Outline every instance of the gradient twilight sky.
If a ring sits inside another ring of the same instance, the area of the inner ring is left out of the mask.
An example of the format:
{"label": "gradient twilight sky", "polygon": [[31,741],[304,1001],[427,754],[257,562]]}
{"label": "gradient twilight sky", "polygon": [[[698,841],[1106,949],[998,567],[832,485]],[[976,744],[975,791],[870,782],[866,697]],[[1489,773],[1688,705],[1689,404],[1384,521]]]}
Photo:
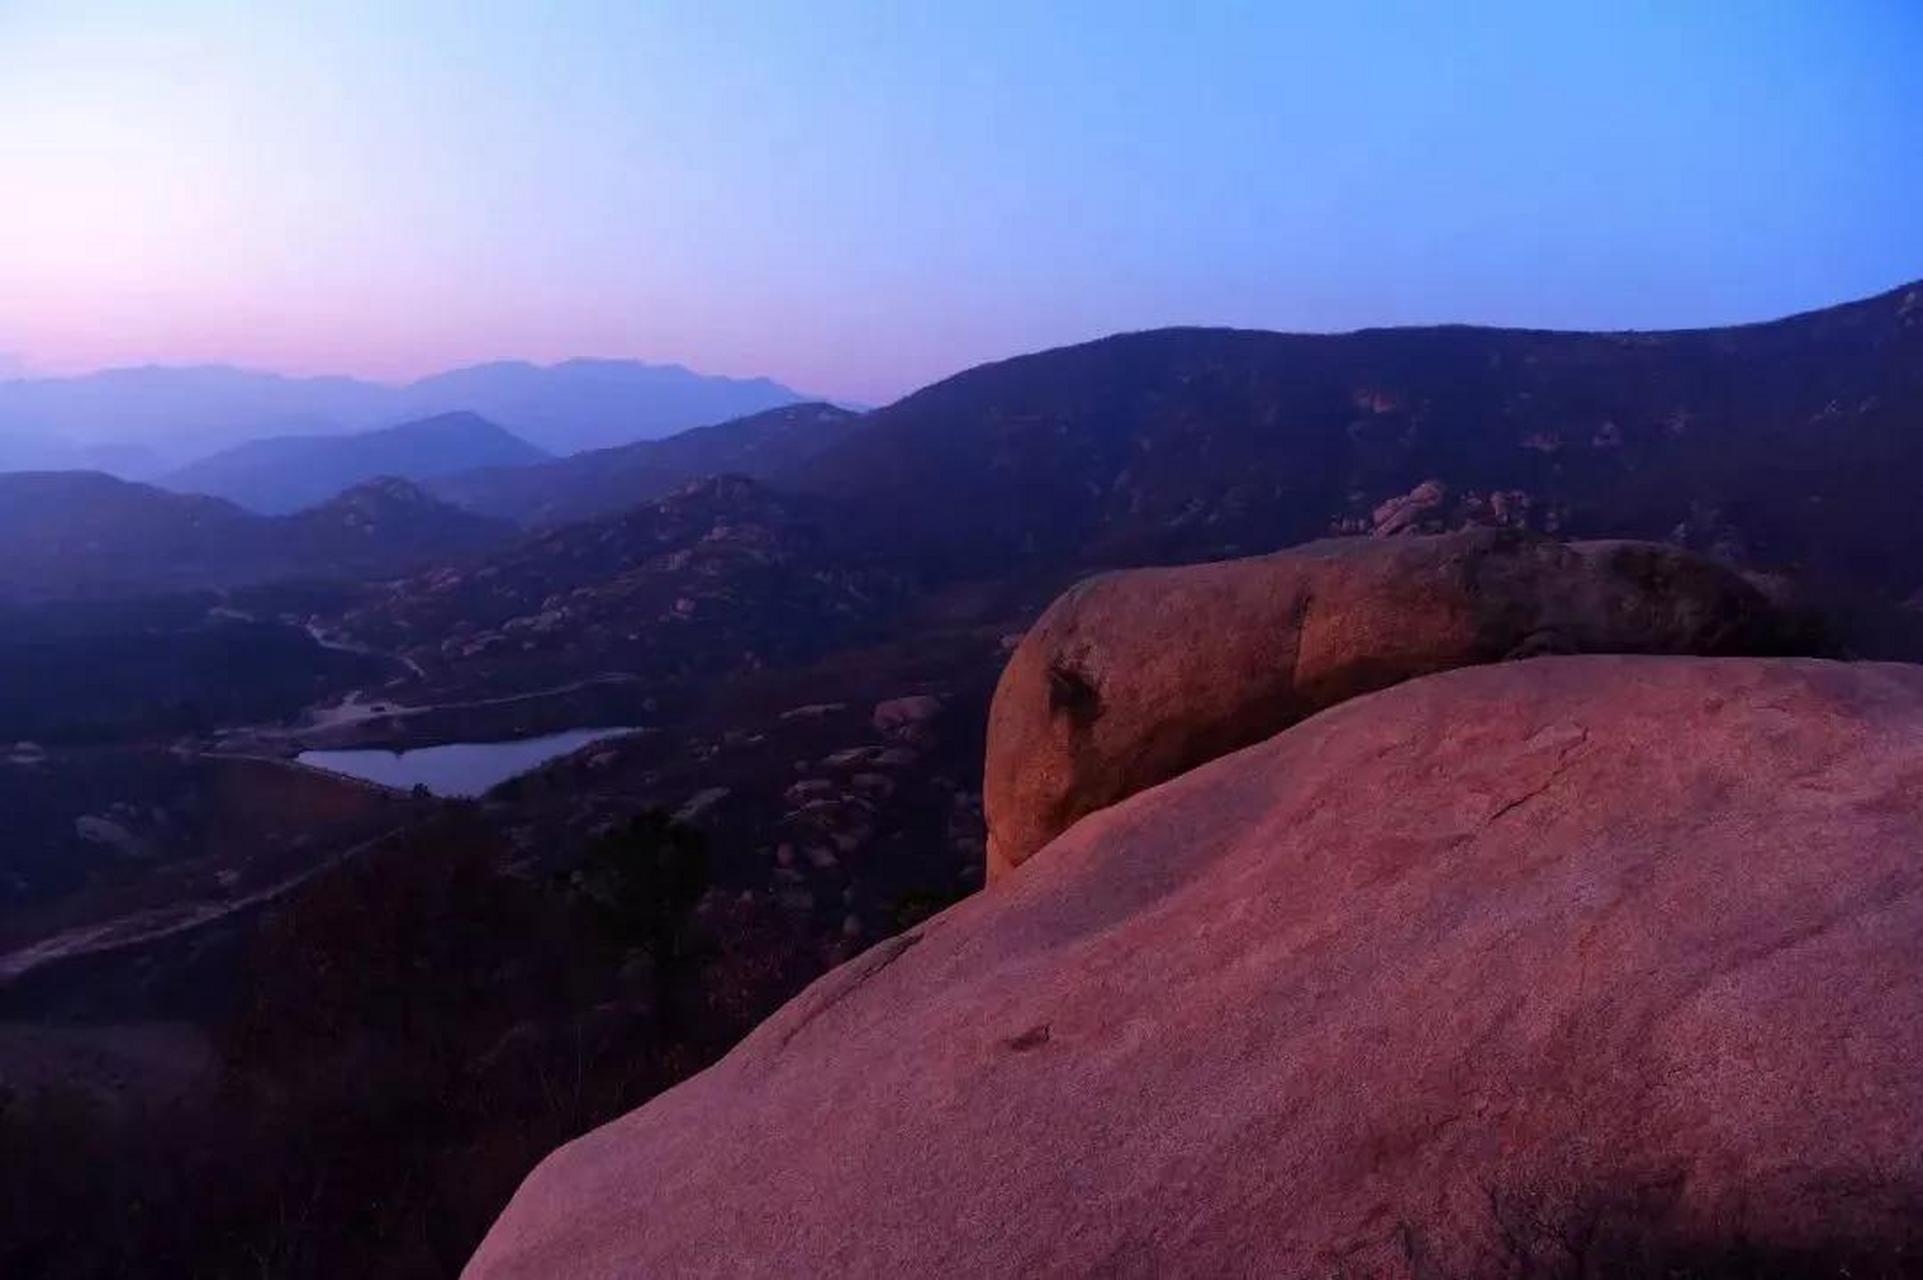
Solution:
{"label": "gradient twilight sky", "polygon": [[1764,318],[1885,289],[1923,274],[1923,0],[1346,0],[1342,3],[740,0],[513,3],[389,0],[0,0],[0,372],[207,361],[396,379],[482,358],[626,355],[741,375],[765,373],[808,391],[878,402],[975,362],[1121,330],[1184,322],[1317,330],[1453,320],[1572,327],[1659,327]]}

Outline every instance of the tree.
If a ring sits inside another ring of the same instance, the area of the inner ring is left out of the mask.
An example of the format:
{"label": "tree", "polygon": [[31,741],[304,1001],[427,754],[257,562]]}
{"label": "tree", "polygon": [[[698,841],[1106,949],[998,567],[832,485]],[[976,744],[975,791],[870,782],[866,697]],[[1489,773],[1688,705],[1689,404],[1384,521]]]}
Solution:
{"label": "tree", "polygon": [[706,839],[698,830],[676,821],[663,811],[649,810],[594,841],[573,881],[605,934],[618,944],[643,950],[651,961],[656,989],[658,1014],[665,1026],[674,1023],[675,993],[689,954],[687,925],[690,915],[709,885],[709,859]]}

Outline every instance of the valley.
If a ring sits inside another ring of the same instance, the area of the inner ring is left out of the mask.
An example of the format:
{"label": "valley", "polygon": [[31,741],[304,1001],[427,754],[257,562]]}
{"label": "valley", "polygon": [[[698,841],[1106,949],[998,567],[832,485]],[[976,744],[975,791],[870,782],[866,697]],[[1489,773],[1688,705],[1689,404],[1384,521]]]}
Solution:
{"label": "valley", "polygon": [[[104,1037],[126,1077],[212,1062],[173,1108],[205,1170],[261,1161],[258,1185],[219,1203],[242,1248],[294,1250],[289,1273],[444,1271],[460,1263],[536,1157],[705,1066],[810,980],[981,889],[992,871],[983,772],[996,682],[1054,598],[1092,573],[1304,549],[1345,563],[1388,547],[1469,545],[1562,566],[1567,539],[1643,539],[1666,550],[1609,562],[1627,599],[1670,598],[1713,561],[1745,609],[1772,610],[1771,652],[1923,658],[1908,494],[1923,474],[1923,285],[1768,325],[1675,334],[1566,334],[1449,328],[1311,337],[1214,329],[1135,333],[970,370],[871,413],[789,405],[655,441],[404,480],[375,477],[282,515],[93,476],[1,476],[0,799],[12,825],[0,880],[0,1079]],[[121,1153],[152,1204],[175,1205],[114,1115],[146,1094],[132,1084],[90,1093],[84,1142]],[[1465,649],[1470,661],[1623,645],[1620,628],[1532,625]],[[319,1169],[393,1190],[373,1219],[335,1181],[311,1203],[327,1231],[288,1238],[280,1214]],[[128,1227],[143,1248],[187,1266],[232,1266],[205,1225]],[[607,849],[640,850],[651,903],[680,903],[670,920],[637,919]],[[1523,615],[1490,567],[1463,589],[1506,627]],[[289,1156],[285,1127],[336,1132],[332,1145]],[[108,1210],[78,1194],[44,1210],[49,1223]],[[1661,651],[1721,652],[1691,632],[1638,644]],[[1077,705],[1073,682],[1050,667],[1038,696]],[[55,1142],[38,1112],[15,1141]]]}

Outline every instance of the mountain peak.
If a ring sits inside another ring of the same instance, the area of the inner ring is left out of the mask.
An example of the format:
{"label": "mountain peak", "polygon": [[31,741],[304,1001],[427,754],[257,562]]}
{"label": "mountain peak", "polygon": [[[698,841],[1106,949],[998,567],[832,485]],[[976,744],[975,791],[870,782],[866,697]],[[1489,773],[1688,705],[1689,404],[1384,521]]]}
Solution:
{"label": "mountain peak", "polygon": [[334,494],[380,476],[398,476],[416,480],[479,467],[527,465],[545,460],[549,455],[471,410],[457,410],[368,432],[347,435],[279,437],[253,441],[205,458],[163,478],[173,490],[216,494],[265,513],[283,513],[315,505]]}
{"label": "mountain peak", "polygon": [[371,478],[342,491],[322,504],[321,508],[351,506],[369,504],[388,504],[419,507],[444,505],[414,482],[401,476],[384,475]]}

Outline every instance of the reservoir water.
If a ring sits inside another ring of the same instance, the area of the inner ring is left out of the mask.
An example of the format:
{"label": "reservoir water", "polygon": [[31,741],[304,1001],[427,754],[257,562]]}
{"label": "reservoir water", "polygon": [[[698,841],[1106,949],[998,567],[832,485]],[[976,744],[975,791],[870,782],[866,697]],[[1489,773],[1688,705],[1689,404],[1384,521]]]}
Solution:
{"label": "reservoir water", "polygon": [[296,758],[300,763],[404,790],[423,785],[430,793],[445,797],[475,797],[508,779],[595,742],[636,732],[634,728],[586,728],[509,741],[447,744],[402,751],[367,749],[305,751]]}

